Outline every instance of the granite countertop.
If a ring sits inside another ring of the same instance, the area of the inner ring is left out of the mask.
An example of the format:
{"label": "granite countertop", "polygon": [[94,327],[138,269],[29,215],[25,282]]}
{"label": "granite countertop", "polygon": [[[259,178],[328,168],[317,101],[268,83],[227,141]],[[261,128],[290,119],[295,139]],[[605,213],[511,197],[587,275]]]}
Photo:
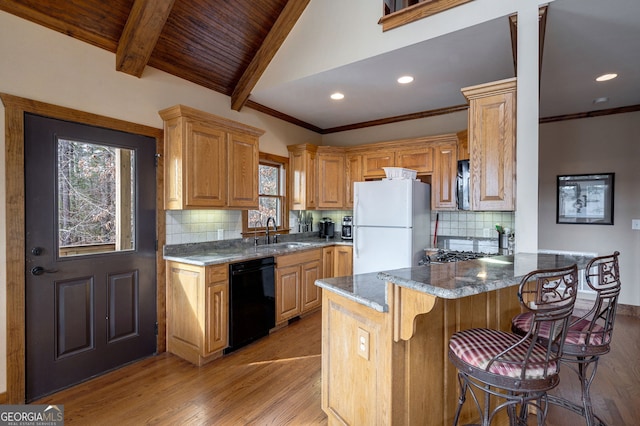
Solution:
{"label": "granite countertop", "polygon": [[352,242],[335,238],[331,239],[319,238],[315,232],[312,236],[295,237],[295,235],[280,236],[281,242],[270,244],[253,245],[252,239],[242,240],[243,239],[171,245],[164,246],[163,259],[199,266],[204,266],[244,261],[245,260],[276,256],[328,246],[339,245],[352,245]]}
{"label": "granite countertop", "polygon": [[522,277],[534,270],[556,268],[577,264],[579,269],[584,269],[590,258],[586,256],[550,254],[521,253],[514,255],[488,257],[474,260],[436,264],[345,277],[322,279],[316,281],[316,285],[330,291],[337,293],[381,312],[388,312],[386,300],[386,281],[394,284],[443,298],[454,299],[499,289],[519,284]]}

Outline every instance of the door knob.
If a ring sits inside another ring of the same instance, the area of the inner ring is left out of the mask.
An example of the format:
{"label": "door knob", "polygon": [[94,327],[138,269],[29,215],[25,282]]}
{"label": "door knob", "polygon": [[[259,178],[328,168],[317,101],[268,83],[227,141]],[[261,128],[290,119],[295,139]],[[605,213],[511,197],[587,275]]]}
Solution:
{"label": "door knob", "polygon": [[32,275],[37,276],[41,275],[44,273],[54,273],[58,271],[56,270],[47,270],[40,266],[35,266],[37,267],[33,267],[30,272],[31,272]]}

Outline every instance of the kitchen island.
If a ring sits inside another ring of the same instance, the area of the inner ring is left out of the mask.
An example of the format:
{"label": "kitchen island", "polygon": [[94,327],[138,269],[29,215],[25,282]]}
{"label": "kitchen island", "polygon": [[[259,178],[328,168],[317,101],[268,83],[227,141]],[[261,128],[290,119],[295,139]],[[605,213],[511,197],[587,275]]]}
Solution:
{"label": "kitchen island", "polygon": [[[499,256],[467,261],[438,264],[344,277],[318,280],[315,284],[323,288],[322,323],[322,406],[331,424],[364,425],[452,425],[457,400],[458,386],[456,370],[448,361],[448,341],[452,334],[461,329],[481,327],[509,330],[512,317],[520,312],[517,290],[520,279],[532,270],[562,267],[575,264],[582,270],[590,259],[582,256],[525,253],[511,256]],[[475,410],[471,402],[465,405],[460,424],[473,421]]]}

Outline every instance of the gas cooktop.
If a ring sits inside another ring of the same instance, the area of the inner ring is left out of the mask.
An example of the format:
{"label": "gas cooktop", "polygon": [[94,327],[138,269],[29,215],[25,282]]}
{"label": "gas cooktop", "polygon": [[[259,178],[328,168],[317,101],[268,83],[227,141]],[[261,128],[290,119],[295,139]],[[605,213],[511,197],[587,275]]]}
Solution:
{"label": "gas cooktop", "polygon": [[435,252],[430,253],[425,255],[421,263],[423,264],[444,263],[470,260],[497,255],[494,253],[490,253],[466,251],[456,251],[440,249]]}

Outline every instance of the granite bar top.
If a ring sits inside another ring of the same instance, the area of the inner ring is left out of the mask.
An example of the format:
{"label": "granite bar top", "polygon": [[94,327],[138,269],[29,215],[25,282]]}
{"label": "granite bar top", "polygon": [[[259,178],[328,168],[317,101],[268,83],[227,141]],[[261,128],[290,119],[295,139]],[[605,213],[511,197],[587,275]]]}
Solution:
{"label": "granite bar top", "polygon": [[336,278],[321,279],[316,281],[316,285],[330,291],[337,293],[381,312],[387,312],[386,281],[397,285],[447,299],[455,299],[491,291],[519,284],[522,277],[533,270],[557,268],[577,264],[578,269],[583,269],[591,258],[577,255],[520,253],[513,255],[488,257],[474,260],[427,265],[380,272]]}
{"label": "granite bar top", "polygon": [[199,266],[204,266],[237,262],[247,260],[282,255],[290,253],[339,244],[353,245],[350,241],[342,240],[338,238],[318,238],[316,232],[311,235],[280,235],[278,243],[263,245],[264,236],[260,240],[260,244],[255,246],[252,239],[241,239],[170,245],[163,246],[163,259]]}

